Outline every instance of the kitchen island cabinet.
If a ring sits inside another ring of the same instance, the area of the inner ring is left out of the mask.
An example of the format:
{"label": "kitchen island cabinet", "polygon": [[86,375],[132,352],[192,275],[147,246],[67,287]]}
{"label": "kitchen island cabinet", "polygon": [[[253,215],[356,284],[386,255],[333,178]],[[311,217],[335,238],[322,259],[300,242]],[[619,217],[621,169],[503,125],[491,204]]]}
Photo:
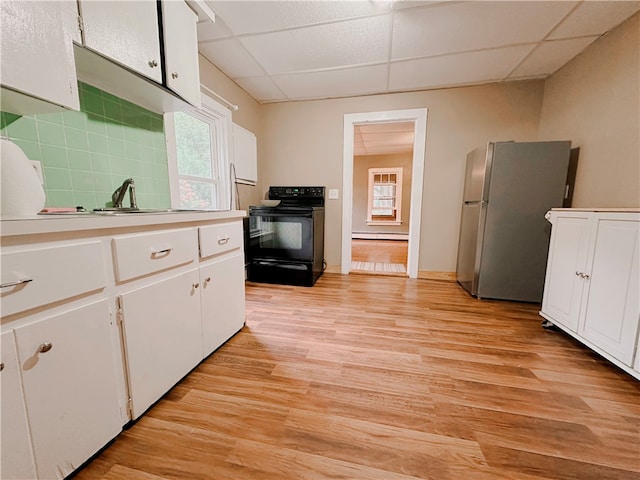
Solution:
{"label": "kitchen island cabinet", "polygon": [[[244,284],[242,226],[243,211],[117,215],[78,214],[2,220],[3,306],[1,328],[3,347],[2,416],[12,418],[2,428],[3,441],[9,435],[11,459],[2,465],[2,478],[61,478],[73,472],[120,432],[124,425],[139,416],[205,357],[244,326]],[[213,343],[209,322],[213,318],[225,324]],[[85,259],[75,262],[64,255],[77,247]],[[44,294],[41,285],[50,285],[56,295]],[[73,288],[56,289],[55,278]],[[204,302],[203,282],[212,301]],[[90,274],[73,275],[84,269],[92,270]],[[28,261],[36,255],[39,262]],[[36,269],[41,263],[50,267]]]}
{"label": "kitchen island cabinet", "polygon": [[552,230],[541,316],[561,328],[635,377],[640,379],[640,373],[637,348],[640,326],[640,211],[589,211],[573,209],[554,209],[548,215]]}

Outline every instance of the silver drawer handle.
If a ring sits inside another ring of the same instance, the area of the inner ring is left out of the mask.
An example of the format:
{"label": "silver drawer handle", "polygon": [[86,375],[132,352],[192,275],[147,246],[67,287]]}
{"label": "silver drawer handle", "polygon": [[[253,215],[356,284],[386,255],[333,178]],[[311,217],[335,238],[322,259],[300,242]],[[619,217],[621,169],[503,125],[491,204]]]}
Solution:
{"label": "silver drawer handle", "polygon": [[0,283],[0,288],[5,288],[14,287],[20,285],[26,284],[33,281],[33,279],[22,279],[17,281],[1,284]]}
{"label": "silver drawer handle", "polygon": [[169,255],[173,248],[167,248],[160,250],[154,251],[153,250],[151,254],[152,258],[160,256],[165,256]]}
{"label": "silver drawer handle", "polygon": [[45,353],[51,350],[52,348],[52,343],[50,342],[45,342],[38,346],[38,352],[43,353]]}
{"label": "silver drawer handle", "polygon": [[227,243],[230,239],[230,237],[228,235],[224,237],[218,237],[218,244],[223,245]]}

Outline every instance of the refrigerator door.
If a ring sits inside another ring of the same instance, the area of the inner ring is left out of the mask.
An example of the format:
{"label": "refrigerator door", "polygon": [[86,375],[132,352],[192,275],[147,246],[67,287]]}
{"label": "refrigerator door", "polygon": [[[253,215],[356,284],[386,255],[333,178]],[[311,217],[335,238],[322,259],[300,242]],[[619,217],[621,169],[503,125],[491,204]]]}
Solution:
{"label": "refrigerator door", "polygon": [[492,163],[486,207],[486,216],[480,261],[477,293],[478,297],[534,302],[541,302],[544,280],[550,233],[550,225],[545,219],[545,213],[552,208],[562,206],[569,160],[570,141],[557,142],[496,143]]}
{"label": "refrigerator door", "polygon": [[477,295],[478,272],[485,213],[485,200],[488,190],[487,173],[490,169],[493,144],[489,143],[486,147],[477,148],[468,154],[467,158],[459,240],[456,274],[456,279],[464,289],[473,295]]}

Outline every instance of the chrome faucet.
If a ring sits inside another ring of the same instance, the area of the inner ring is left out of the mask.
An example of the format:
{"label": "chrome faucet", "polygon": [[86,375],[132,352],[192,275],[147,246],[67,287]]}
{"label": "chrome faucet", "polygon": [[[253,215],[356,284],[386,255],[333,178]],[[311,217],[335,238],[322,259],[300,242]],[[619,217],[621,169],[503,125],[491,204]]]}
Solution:
{"label": "chrome faucet", "polygon": [[122,203],[127,190],[129,188],[130,202],[130,209],[138,209],[137,205],[135,193],[135,186],[133,178],[129,178],[124,181],[122,185],[114,191],[112,195],[113,207],[116,208],[123,208]]}

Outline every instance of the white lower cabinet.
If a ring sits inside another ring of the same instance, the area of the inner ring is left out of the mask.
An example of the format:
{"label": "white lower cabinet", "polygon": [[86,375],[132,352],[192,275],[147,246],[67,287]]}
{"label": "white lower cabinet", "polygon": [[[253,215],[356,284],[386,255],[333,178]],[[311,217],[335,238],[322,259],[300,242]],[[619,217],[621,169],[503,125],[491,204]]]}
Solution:
{"label": "white lower cabinet", "polygon": [[200,282],[197,268],[169,278],[122,294],[121,301],[124,342],[132,408],[132,419],[137,418],[165,393],[188,372],[202,360],[202,331],[199,294]]}
{"label": "white lower cabinet", "polygon": [[640,317],[640,213],[574,211],[569,209],[557,209],[550,212],[550,222],[553,224],[541,314],[544,318],[557,325],[625,370],[640,378],[640,355],[637,351]]}
{"label": "white lower cabinet", "polygon": [[28,324],[14,329],[23,383],[25,403],[29,422],[37,474],[37,478],[46,479],[62,478],[76,469],[121,431],[122,425],[116,382],[111,329],[116,328],[115,320],[110,313],[107,301],[103,300]]}
{"label": "white lower cabinet", "polygon": [[217,260],[206,266],[200,268],[200,281],[202,286],[201,297],[202,323],[202,334],[204,356],[209,355],[243,327],[245,318],[244,257],[241,250],[235,255]]}
{"label": "white lower cabinet", "polygon": [[67,232],[64,240],[51,240],[27,233],[20,238],[3,236],[0,256],[2,295],[0,369],[1,391],[1,479],[59,479],[69,476],[117,435],[128,421],[138,418],[202,360],[244,326],[244,274],[241,214],[221,220],[174,222],[132,227],[128,218],[122,217],[124,229],[104,235],[81,229]]}
{"label": "white lower cabinet", "polygon": [[15,347],[13,331],[11,330],[2,333],[0,337],[1,341],[0,404],[1,415],[0,419],[1,451],[0,478],[8,480],[17,479],[32,479],[36,478],[34,463],[20,377],[20,368]]}

